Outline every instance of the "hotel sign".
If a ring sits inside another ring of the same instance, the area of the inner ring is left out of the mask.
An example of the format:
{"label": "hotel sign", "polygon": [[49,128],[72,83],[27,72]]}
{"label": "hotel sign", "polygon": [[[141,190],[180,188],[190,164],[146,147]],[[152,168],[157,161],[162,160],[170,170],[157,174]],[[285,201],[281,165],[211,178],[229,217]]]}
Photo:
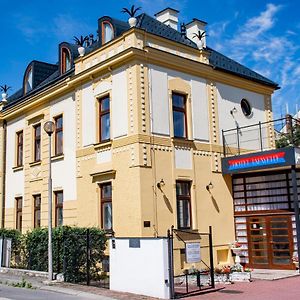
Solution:
{"label": "hotel sign", "polygon": [[296,148],[291,147],[285,148],[268,151],[252,153],[251,154],[235,156],[222,159],[222,170],[223,174],[229,174],[238,173],[246,171],[256,170],[270,168],[278,167],[287,166],[295,164],[295,158],[296,154],[295,149]]}

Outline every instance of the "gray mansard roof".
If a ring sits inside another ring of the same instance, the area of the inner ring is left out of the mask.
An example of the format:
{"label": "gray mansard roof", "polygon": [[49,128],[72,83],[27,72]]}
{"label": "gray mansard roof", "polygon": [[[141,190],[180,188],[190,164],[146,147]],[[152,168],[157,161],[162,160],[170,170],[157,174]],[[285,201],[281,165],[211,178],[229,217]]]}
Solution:
{"label": "gray mansard roof", "polygon": [[[74,73],[74,65],[68,72],[61,74],[59,67],[59,63],[55,65],[41,62],[33,61],[30,65],[34,66],[37,79],[36,83],[37,83],[31,91],[25,95],[22,88],[8,98],[8,102],[3,109],[5,109],[13,105],[26,99],[27,97],[45,89],[68,76],[72,76]],[[235,75],[278,89],[278,84],[272,81],[228,57],[209,47],[205,48],[210,52],[209,62],[212,67],[218,70]],[[143,13],[137,17],[138,21],[136,27],[147,32],[190,47],[197,49],[197,45],[195,43],[180,32],[164,24],[152,17],[144,13]],[[130,28],[127,22],[122,21],[110,18],[111,17],[103,17],[98,20],[98,34],[102,20],[109,19],[113,26],[116,34],[115,38],[121,35]],[[78,46],[68,43],[63,43],[60,45],[67,45],[71,52],[72,58],[72,62],[78,56],[77,51]],[[86,48],[86,53],[89,53],[102,46],[101,40],[98,41]]]}

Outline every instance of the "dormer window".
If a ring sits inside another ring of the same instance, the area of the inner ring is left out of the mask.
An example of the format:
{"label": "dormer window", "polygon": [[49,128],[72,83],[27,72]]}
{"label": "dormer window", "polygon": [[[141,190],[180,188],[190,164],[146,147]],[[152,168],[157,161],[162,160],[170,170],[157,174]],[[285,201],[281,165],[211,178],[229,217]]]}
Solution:
{"label": "dormer window", "polygon": [[63,74],[64,73],[70,70],[71,68],[71,60],[70,51],[66,48],[62,48],[61,53],[61,60],[62,64],[61,69]]}
{"label": "dormer window", "polygon": [[104,44],[112,40],[114,36],[114,32],[113,27],[111,23],[107,21],[104,21],[102,24],[102,43]]}
{"label": "dormer window", "polygon": [[32,68],[30,68],[27,72],[25,79],[25,94],[31,91],[33,86],[33,77]]}

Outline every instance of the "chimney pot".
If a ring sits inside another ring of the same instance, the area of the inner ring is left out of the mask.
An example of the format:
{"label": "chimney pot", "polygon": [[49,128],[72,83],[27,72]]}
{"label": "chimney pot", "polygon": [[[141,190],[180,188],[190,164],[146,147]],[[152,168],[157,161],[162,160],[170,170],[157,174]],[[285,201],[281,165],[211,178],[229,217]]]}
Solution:
{"label": "chimney pot", "polygon": [[179,11],[169,7],[155,14],[156,19],[162,23],[176,30],[178,30],[178,15]]}
{"label": "chimney pot", "polygon": [[[200,34],[201,33],[205,31],[205,28],[207,24],[206,22],[195,18],[192,21],[187,24],[186,25],[187,37],[194,42],[196,42],[196,38],[193,38],[193,36],[196,32],[197,34],[200,30]],[[203,43],[203,47],[206,47],[206,39],[205,35],[202,39]]]}

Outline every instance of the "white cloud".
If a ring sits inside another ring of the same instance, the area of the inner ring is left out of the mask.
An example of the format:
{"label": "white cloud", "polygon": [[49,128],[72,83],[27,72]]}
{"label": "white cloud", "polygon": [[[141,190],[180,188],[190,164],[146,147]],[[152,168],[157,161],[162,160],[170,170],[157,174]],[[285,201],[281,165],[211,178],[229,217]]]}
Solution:
{"label": "white cloud", "polygon": [[60,14],[53,19],[53,26],[52,30],[56,36],[60,41],[68,41],[72,40],[73,36],[82,35],[84,36],[95,32],[92,32],[96,29],[89,26],[84,22],[83,21],[74,19],[75,18],[70,15],[66,14]]}
{"label": "white cloud", "polygon": [[34,44],[38,42],[43,38],[44,38],[47,33],[47,29],[43,23],[31,17],[19,14],[15,14],[12,18],[15,19],[16,28],[22,33],[25,38],[26,41],[30,44]]}
{"label": "white cloud", "polygon": [[[290,102],[290,106],[294,108],[295,106],[292,102],[297,100],[300,101],[299,97],[298,86],[300,86],[300,60],[298,60],[300,47],[294,40],[294,36],[299,34],[299,28],[286,29],[284,32],[280,27],[277,17],[279,11],[284,8],[282,5],[268,4],[265,9],[254,16],[243,22],[236,20],[234,24],[239,24],[232,32],[228,33],[226,26],[221,35],[213,34],[213,38],[209,40],[212,44],[213,49],[220,50],[226,55],[257,71],[259,73],[276,82],[281,86],[281,90],[274,93],[273,98],[273,106],[275,114],[278,117],[285,103]],[[213,30],[215,25],[218,29],[219,22],[211,26]],[[285,22],[285,20],[280,21]]]}

